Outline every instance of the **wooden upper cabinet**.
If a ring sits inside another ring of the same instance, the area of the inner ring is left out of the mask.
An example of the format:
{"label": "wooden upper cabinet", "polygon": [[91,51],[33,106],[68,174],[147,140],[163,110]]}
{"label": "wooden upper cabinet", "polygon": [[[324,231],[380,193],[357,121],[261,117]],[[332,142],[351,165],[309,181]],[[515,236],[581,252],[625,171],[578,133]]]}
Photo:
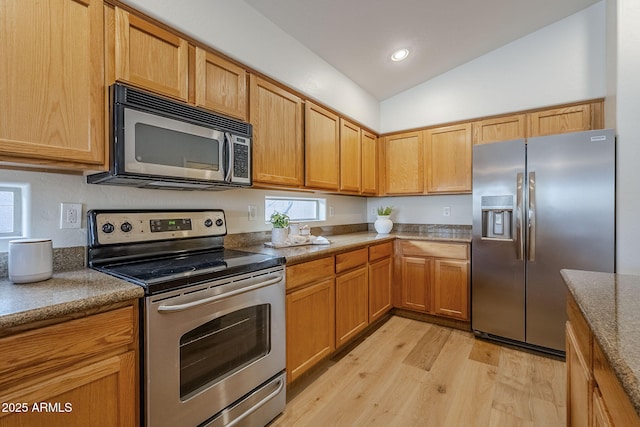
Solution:
{"label": "wooden upper cabinet", "polygon": [[361,193],[369,195],[377,195],[379,190],[378,181],[378,141],[375,134],[362,130],[361,133],[361,155],[362,161],[361,172]]}
{"label": "wooden upper cabinet", "polygon": [[478,121],[473,123],[473,145],[482,144],[526,138],[526,114],[518,114],[514,115],[487,119]]}
{"label": "wooden upper cabinet", "polygon": [[175,34],[157,26],[120,8],[115,7],[115,79],[127,83],[184,101],[188,101],[188,42],[184,39]]}
{"label": "wooden upper cabinet", "polygon": [[259,183],[298,187],[304,184],[303,104],[301,99],[293,94],[255,75],[250,75],[250,121],[253,126],[253,183]]}
{"label": "wooden upper cabinet", "polygon": [[427,193],[462,193],[471,191],[472,181],[472,154],[471,123],[462,124],[425,130],[425,166],[427,177]]}
{"label": "wooden upper cabinet", "polygon": [[592,129],[591,104],[582,104],[573,106],[551,109],[535,112],[529,114],[529,132],[528,136],[542,136],[563,133],[583,131]]}
{"label": "wooden upper cabinet", "polygon": [[24,163],[44,164],[73,169],[95,169],[104,167],[105,159],[104,136],[104,51],[103,6],[101,1],[52,0],[44,2],[5,0],[0,5],[0,57],[2,61],[0,68],[0,160]]}
{"label": "wooden upper cabinet", "polygon": [[424,192],[423,132],[409,132],[390,136],[384,137],[385,167],[385,185],[384,192],[389,195],[400,194],[420,194]]}
{"label": "wooden upper cabinet", "polygon": [[339,116],[311,102],[307,101],[305,105],[305,181],[306,187],[330,190],[338,190],[340,173],[339,168],[340,147],[339,130]]}
{"label": "wooden upper cabinet", "polygon": [[359,193],[361,190],[361,179],[362,158],[361,135],[361,128],[340,117],[340,191]]}
{"label": "wooden upper cabinet", "polygon": [[247,120],[247,74],[246,70],[218,56],[199,47],[195,47],[195,105],[222,113],[243,120]]}

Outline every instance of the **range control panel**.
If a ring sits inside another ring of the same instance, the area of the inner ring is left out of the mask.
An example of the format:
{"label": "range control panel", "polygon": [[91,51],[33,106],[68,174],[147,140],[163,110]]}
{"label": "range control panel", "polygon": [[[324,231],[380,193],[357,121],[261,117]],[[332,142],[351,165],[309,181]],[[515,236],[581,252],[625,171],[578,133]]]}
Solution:
{"label": "range control panel", "polygon": [[203,237],[224,236],[227,232],[224,211],[220,210],[208,210],[204,211],[88,211],[88,225],[93,245],[98,245],[145,242],[161,240],[182,239],[194,237]]}

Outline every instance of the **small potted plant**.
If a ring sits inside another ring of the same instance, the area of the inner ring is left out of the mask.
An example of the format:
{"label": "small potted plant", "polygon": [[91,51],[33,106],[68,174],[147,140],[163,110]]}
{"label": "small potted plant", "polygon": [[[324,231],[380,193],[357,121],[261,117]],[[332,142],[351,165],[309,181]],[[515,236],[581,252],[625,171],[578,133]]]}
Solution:
{"label": "small potted plant", "polygon": [[390,205],[385,207],[377,207],[377,218],[374,223],[374,227],[379,234],[388,234],[393,227],[393,223],[390,218],[391,213],[393,209]]}
{"label": "small potted plant", "polygon": [[271,216],[269,221],[272,225],[272,243],[280,244],[285,242],[288,236],[288,227],[290,219],[286,214],[274,211]]}

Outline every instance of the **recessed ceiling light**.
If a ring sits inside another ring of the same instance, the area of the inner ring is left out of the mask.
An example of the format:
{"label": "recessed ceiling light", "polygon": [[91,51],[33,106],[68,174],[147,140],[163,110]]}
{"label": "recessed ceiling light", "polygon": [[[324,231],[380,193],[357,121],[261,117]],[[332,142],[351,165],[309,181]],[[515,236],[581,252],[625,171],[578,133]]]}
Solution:
{"label": "recessed ceiling light", "polygon": [[405,59],[409,54],[409,50],[404,48],[396,51],[391,55],[391,60],[394,61],[401,61]]}

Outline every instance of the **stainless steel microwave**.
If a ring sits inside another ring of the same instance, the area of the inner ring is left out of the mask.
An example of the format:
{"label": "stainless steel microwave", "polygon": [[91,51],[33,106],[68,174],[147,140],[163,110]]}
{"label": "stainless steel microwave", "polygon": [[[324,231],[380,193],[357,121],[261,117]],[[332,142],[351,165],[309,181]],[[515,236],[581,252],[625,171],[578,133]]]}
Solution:
{"label": "stainless steel microwave", "polygon": [[87,183],[169,189],[194,190],[220,190],[235,187],[252,186],[252,125],[248,123],[214,113],[121,84],[114,84],[110,89],[111,126],[110,171],[87,175]]}

